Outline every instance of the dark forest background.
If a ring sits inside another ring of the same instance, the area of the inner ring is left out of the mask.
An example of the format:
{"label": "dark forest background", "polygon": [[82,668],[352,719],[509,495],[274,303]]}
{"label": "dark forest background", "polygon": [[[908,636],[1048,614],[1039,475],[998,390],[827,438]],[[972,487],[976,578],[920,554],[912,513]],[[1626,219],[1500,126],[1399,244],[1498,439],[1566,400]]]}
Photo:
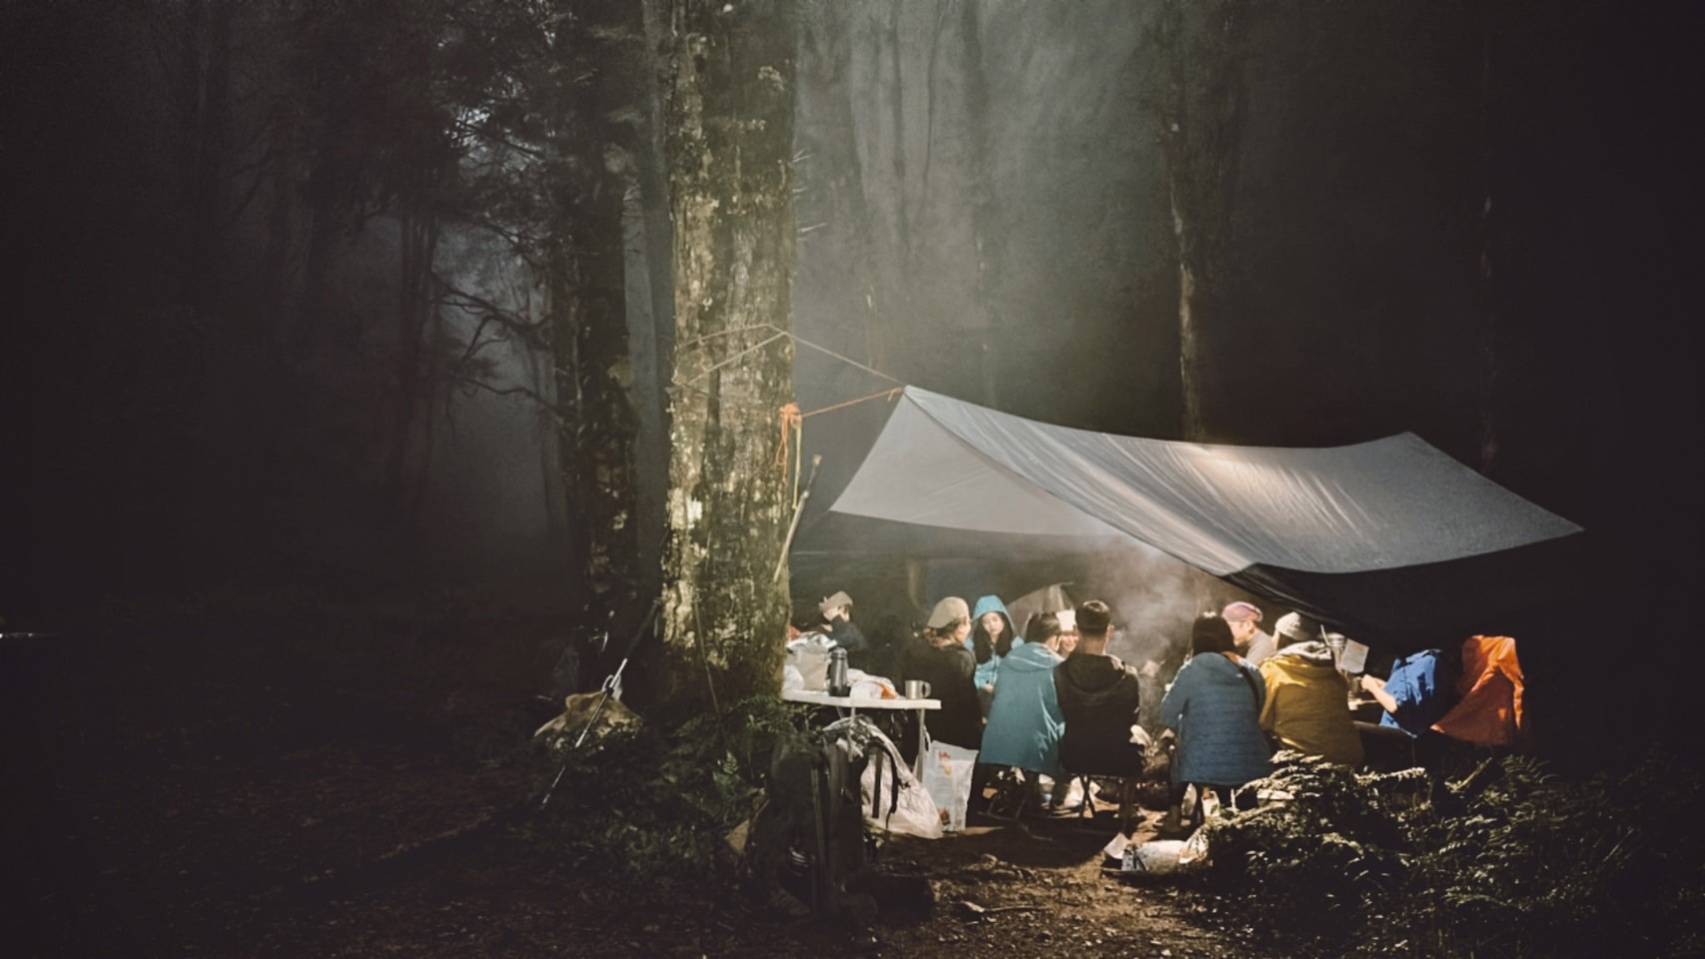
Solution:
{"label": "dark forest background", "polygon": [[[1613,719],[1631,731],[1679,706],[1700,582],[1705,459],[1698,413],[1699,78],[1688,6],[1601,2],[1147,3],[1143,2],[801,2],[795,5],[795,332],[902,380],[1031,417],[1126,433],[1264,444],[1344,443],[1408,429],[1591,532],[1599,592],[1578,598],[1573,637],[1524,637],[1523,656],[1558,657],[1641,695]],[[603,0],[68,0],[6,4],[0,16],[0,189],[6,270],[4,534],[0,610],[10,628],[54,629],[116,604],[286,592],[344,600],[491,589],[571,632],[636,594],[655,529],[665,425],[658,371],[670,348],[667,223],[656,187],[670,147],[656,110],[657,5]],[[806,443],[826,456],[822,501],[851,473],[883,413],[879,402],[810,423]],[[881,389],[884,382],[801,349],[795,368],[807,410]],[[1180,335],[1180,282],[1189,273],[1195,326]]]}

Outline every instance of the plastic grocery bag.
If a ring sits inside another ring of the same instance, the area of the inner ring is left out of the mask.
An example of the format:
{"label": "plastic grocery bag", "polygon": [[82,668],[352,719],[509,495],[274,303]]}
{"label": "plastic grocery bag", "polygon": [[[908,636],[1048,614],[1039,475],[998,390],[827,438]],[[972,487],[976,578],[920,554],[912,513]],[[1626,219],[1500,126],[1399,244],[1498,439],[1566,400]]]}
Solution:
{"label": "plastic grocery bag", "polygon": [[1157,840],[1134,845],[1124,858],[1123,872],[1132,877],[1160,877],[1178,875],[1206,867],[1208,855],[1206,831],[1199,828],[1188,840]]}
{"label": "plastic grocery bag", "polygon": [[786,664],[797,670],[803,682],[803,689],[809,691],[824,691],[826,687],[826,677],[831,651],[835,645],[834,641],[819,633],[812,633],[788,643]]}
{"label": "plastic grocery bag", "polygon": [[944,832],[958,832],[964,829],[973,773],[978,751],[940,742],[931,742],[925,754],[922,769],[923,785],[938,809],[938,817]]}
{"label": "plastic grocery bag", "polygon": [[886,737],[872,729],[872,733],[882,744],[880,751],[872,751],[861,778],[861,793],[868,826],[893,833],[928,839],[937,839],[942,837],[942,821],[935,803],[930,794],[899,756],[898,751]]}

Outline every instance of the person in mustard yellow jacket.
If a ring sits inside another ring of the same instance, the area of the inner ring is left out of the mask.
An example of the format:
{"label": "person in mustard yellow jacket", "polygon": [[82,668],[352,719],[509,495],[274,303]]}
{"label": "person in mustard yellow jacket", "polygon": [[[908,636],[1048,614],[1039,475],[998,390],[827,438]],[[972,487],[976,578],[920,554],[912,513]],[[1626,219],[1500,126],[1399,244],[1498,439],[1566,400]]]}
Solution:
{"label": "person in mustard yellow jacket", "polygon": [[1260,726],[1283,748],[1321,757],[1335,764],[1356,765],[1363,761],[1362,743],[1348,708],[1349,685],[1337,669],[1333,654],[1321,637],[1319,624],[1294,612],[1280,618],[1275,625],[1277,652],[1258,667],[1266,685],[1266,695],[1260,717]]}

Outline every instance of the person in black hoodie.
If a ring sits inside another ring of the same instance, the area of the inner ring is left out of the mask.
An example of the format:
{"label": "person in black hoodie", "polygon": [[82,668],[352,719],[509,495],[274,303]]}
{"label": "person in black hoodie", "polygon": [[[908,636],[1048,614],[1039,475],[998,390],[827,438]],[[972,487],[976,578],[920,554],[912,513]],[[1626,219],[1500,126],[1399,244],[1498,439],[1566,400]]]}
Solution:
{"label": "person in black hoodie", "polygon": [[817,628],[848,652],[849,666],[869,671],[869,644],[861,629],[852,621],[853,601],[845,591],[837,591],[819,604],[820,621]]}
{"label": "person in black hoodie", "polygon": [[1066,727],[1060,746],[1060,761],[1067,773],[1124,777],[1121,804],[1122,833],[1128,836],[1134,823],[1134,785],[1144,769],[1144,748],[1132,740],[1132,726],[1137,724],[1140,701],[1139,672],[1106,652],[1114,632],[1109,606],[1097,599],[1079,604],[1074,615],[1080,638],[1076,651],[1054,670],[1054,683]]}
{"label": "person in black hoodie", "polygon": [[911,640],[901,657],[898,671],[900,680],[923,680],[931,685],[931,697],[940,701],[941,709],[927,713],[927,727],[932,739],[973,750],[981,748],[982,714],[974,682],[975,658],[964,642],[970,630],[970,609],[963,598],[947,597],[937,603],[921,635]]}

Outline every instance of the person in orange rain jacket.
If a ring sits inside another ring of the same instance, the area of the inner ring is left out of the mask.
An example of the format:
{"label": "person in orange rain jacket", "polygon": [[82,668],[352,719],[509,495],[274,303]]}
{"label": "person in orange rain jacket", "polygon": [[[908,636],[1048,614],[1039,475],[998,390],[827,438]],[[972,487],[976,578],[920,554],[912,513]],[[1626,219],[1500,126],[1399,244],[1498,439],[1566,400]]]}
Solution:
{"label": "person in orange rain jacket", "polygon": [[1516,642],[1512,637],[1475,635],[1464,641],[1462,649],[1462,670],[1457,686],[1462,699],[1431,727],[1434,731],[1457,740],[1485,747],[1519,747],[1526,744],[1528,732],[1523,703],[1525,682],[1516,651]]}

